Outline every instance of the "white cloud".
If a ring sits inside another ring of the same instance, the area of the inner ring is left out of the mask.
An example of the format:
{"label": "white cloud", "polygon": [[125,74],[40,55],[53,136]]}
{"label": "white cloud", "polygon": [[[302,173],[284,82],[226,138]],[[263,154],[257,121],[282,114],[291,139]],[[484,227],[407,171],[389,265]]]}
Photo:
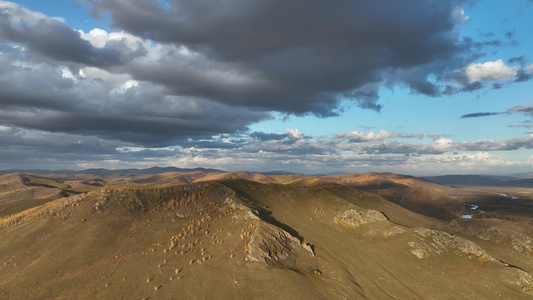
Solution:
{"label": "white cloud", "polygon": [[157,45],[152,44],[151,40],[146,40],[139,37],[134,36],[125,32],[108,32],[105,30],[99,28],[95,28],[90,31],[86,33],[82,30],[78,30],[82,38],[90,42],[92,46],[97,48],[101,48],[105,47],[108,42],[119,41],[124,42],[126,46],[130,49],[135,49],[141,45],[147,49],[157,47]]}
{"label": "white cloud", "polygon": [[355,131],[352,131],[348,133],[340,133],[336,135],[336,137],[346,139],[351,143],[373,142],[377,141],[381,141],[393,138],[416,138],[421,139],[425,136],[421,133],[411,134],[406,132],[400,133],[391,133],[385,130],[381,129],[378,133],[372,132],[367,133]]}
{"label": "white cloud", "polygon": [[458,7],[452,11],[452,17],[457,27],[462,26],[463,26],[467,24],[469,20],[469,16],[465,16],[465,13],[463,9]]}
{"label": "white cloud", "polygon": [[138,82],[134,80],[128,80],[128,81],[124,83],[124,88],[127,89],[138,86]]}
{"label": "white cloud", "polygon": [[283,131],[288,135],[288,136],[290,140],[299,140],[304,138],[304,136],[297,128],[295,129],[288,128]]}
{"label": "white cloud", "polygon": [[474,82],[488,80],[510,80],[515,77],[517,73],[521,66],[516,66],[510,67],[505,65],[501,59],[497,60],[497,61],[473,64],[469,65],[466,69],[466,74],[470,82]]}
{"label": "white cloud", "polygon": [[83,32],[85,31],[79,30],[80,36],[84,39],[88,41],[92,44],[92,46],[100,48],[104,47],[108,39],[108,32],[102,29],[96,28],[94,28],[88,33]]}
{"label": "white cloud", "polygon": [[477,152],[475,153],[466,153],[445,155],[433,156],[410,158],[414,163],[416,160],[416,164],[406,164],[406,166],[423,166],[423,168],[438,170],[446,172],[459,170],[463,171],[478,171],[487,170],[492,168],[517,166],[518,165],[524,165],[523,161],[508,160],[498,156],[494,156],[486,152]]}
{"label": "white cloud", "polygon": [[529,64],[527,67],[528,70],[532,72],[533,72],[533,64]]}
{"label": "white cloud", "polygon": [[127,74],[119,74],[111,73],[105,70],[93,67],[86,67],[82,69],[81,68],[80,73],[83,72],[85,78],[92,80],[100,80],[107,85],[112,85],[117,86],[122,84],[130,80],[131,80],[131,76]]}
{"label": "white cloud", "polygon": [[67,68],[63,68],[62,70],[61,68],[62,74],[62,78],[72,79],[73,80],[77,80],[77,78],[86,78],[86,76],[82,69],[79,69],[78,73],[76,76]]}
{"label": "white cloud", "polygon": [[349,140],[350,142],[355,143],[374,141],[380,141],[388,139],[392,137],[392,134],[385,130],[381,129],[377,134],[373,132],[365,133],[364,132],[352,131],[348,133],[343,133],[336,135],[339,137],[345,138]]}
{"label": "white cloud", "polygon": [[453,148],[454,144],[452,140],[443,138],[439,138],[441,139],[436,140],[434,144],[434,148],[437,150],[442,151],[444,152],[449,151]]}

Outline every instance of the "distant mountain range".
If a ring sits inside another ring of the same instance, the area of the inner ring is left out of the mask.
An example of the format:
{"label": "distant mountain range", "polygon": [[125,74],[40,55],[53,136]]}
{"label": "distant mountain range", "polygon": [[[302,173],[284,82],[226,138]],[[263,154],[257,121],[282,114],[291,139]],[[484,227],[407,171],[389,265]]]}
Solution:
{"label": "distant mountain range", "polygon": [[441,184],[451,186],[475,186],[498,187],[533,187],[533,178],[528,178],[526,179],[509,176],[499,176],[477,175],[446,175],[442,176],[427,176],[422,178]]}
{"label": "distant mountain range", "polygon": [[164,173],[169,172],[196,172],[194,171],[210,173],[215,172],[224,172],[224,171],[215,169],[203,168],[195,168],[191,169],[172,167],[152,167],[145,169],[138,169],[134,168],[128,169],[121,169],[113,170],[111,169],[97,168],[81,170],[23,170],[16,169],[6,170],[0,170],[0,174],[5,174],[21,172],[26,173],[51,174],[63,174],[70,175],[83,174],[87,174],[101,176],[112,175],[116,174],[127,175],[152,175]]}
{"label": "distant mountain range", "polygon": [[[455,187],[469,187],[474,186],[497,187],[533,187],[533,172],[527,173],[513,174],[512,176],[496,175],[453,175],[431,176],[421,176],[420,178],[444,185]],[[21,172],[25,173],[44,174],[42,175],[51,174],[76,175],[113,176],[132,176],[153,175],[171,172],[201,172],[208,173],[227,172],[223,170],[207,168],[188,168],[166,167],[150,167],[152,168],[140,169],[135,168],[125,169],[112,169],[96,168],[81,170],[24,170],[20,169],[0,170],[0,174],[5,174]],[[284,175],[304,175],[298,173],[282,170],[265,172],[248,172],[251,173],[260,173],[267,176]],[[343,173],[325,173],[323,174],[315,174],[311,176],[348,175]]]}
{"label": "distant mountain range", "polygon": [[[135,168],[125,169],[115,169],[95,168],[80,170],[61,170],[23,169],[16,169],[0,170],[0,174],[21,173],[51,174],[59,174],[74,175],[83,174],[100,176],[117,175],[152,175],[170,172],[203,172],[207,173],[222,172],[227,172],[223,170],[207,168],[188,168],[166,167],[150,167],[152,168],[140,169]],[[273,170],[275,171],[261,172],[249,172],[252,173],[260,173],[266,175],[281,175],[298,174],[298,173],[282,170]],[[334,175],[345,174],[343,173],[329,173],[325,174],[315,175],[317,176]]]}

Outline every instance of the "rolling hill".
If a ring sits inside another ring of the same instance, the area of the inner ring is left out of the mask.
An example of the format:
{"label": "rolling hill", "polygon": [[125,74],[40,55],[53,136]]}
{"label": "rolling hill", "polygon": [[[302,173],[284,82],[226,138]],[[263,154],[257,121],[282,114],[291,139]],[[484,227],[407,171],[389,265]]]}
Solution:
{"label": "rolling hill", "polygon": [[[298,175],[268,175],[240,172],[224,173],[170,173],[120,178],[121,184],[93,179],[91,191],[52,200],[40,205],[0,218],[0,299],[328,299],[531,299],[533,295],[533,224],[495,219],[441,219],[417,212],[390,200],[400,191],[406,191],[400,204],[409,203],[408,190],[437,189],[446,197],[446,187],[409,176],[373,173],[314,177]],[[28,187],[20,177],[28,175],[15,174],[1,177],[6,187]],[[425,201],[411,192],[416,205]],[[48,182],[46,188],[59,188]],[[462,204],[462,199],[448,199]],[[440,196],[429,201],[439,202]]]}
{"label": "rolling hill", "polygon": [[81,192],[64,183],[46,178],[20,173],[13,173],[15,174],[0,175],[0,217],[19,212],[32,207],[41,205],[49,201],[66,197],[79,193]]}

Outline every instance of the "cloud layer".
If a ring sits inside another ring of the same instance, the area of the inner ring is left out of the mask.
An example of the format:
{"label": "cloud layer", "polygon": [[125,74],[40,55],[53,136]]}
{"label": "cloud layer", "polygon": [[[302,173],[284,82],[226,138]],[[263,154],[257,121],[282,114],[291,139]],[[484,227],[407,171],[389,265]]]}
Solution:
{"label": "cloud layer", "polygon": [[[467,20],[457,1],[420,1],[398,2],[393,0],[316,2],[303,5],[298,1],[247,0],[225,2],[214,5],[212,1],[101,0],[88,2],[95,16],[109,15],[115,28],[124,31],[111,33],[97,28],[89,32],[77,31],[60,20],[26,9],[12,2],[0,1],[0,37],[2,48],[0,81],[9,88],[1,91],[2,107],[10,107],[3,124],[40,130],[106,136],[146,146],[171,145],[184,138],[242,131],[249,125],[270,118],[273,111],[287,114],[329,116],[338,115],[342,102],[354,102],[361,107],[380,111],[382,104],[377,103],[379,87],[405,84],[414,92],[434,96],[450,92],[467,80],[454,80],[451,67],[460,68],[466,54],[463,42],[458,40],[458,30]],[[505,79],[517,73],[516,67],[507,67],[500,61],[468,66],[465,71],[470,83],[487,79]],[[437,77],[442,82],[455,82],[455,88],[435,83],[429,77]]]}
{"label": "cloud layer", "polygon": [[[238,158],[252,165],[262,163],[268,165],[275,161],[310,162],[309,157],[324,163],[336,155],[348,159],[364,157],[362,166],[371,158],[386,163],[406,162],[402,156],[433,155],[456,151],[494,151],[498,149],[529,149],[529,140],[513,140],[511,145],[487,141],[465,144],[437,138],[434,142],[420,142],[430,135],[389,131],[339,133],[328,137],[309,137],[297,129],[288,128],[282,133],[250,132],[250,125],[273,118],[278,112],[284,115],[331,117],[340,114],[345,105],[355,105],[364,109],[381,110],[384,104],[378,101],[380,89],[402,86],[417,94],[437,96],[481,89],[486,81],[504,82],[530,80],[533,69],[524,57],[515,58],[509,67],[500,60],[474,64],[474,60],[482,56],[482,47],[499,43],[476,42],[469,38],[459,38],[460,29],[469,21],[460,7],[466,1],[454,0],[375,0],[310,1],[252,0],[219,1],[193,0],[87,0],[92,16],[111,19],[113,32],[97,28],[87,32],[70,27],[63,19],[50,17],[12,2],[0,1],[0,130],[2,143],[0,164],[24,158],[29,166],[32,162],[26,154],[33,150],[51,163],[62,159],[81,163],[89,161],[133,161],[144,155],[148,164],[163,157],[184,160],[196,158],[197,162],[234,162]],[[531,115],[529,106],[517,107],[508,111]],[[496,113],[473,113],[463,118],[492,115]]]}

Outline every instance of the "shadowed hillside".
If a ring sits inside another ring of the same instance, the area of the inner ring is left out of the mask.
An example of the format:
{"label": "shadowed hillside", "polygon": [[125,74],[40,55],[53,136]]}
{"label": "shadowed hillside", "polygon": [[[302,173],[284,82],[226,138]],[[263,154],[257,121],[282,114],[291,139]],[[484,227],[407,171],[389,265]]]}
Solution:
{"label": "shadowed hillside", "polygon": [[533,188],[533,178],[523,179],[515,178],[511,177],[507,178],[503,178],[491,176],[471,175],[447,175],[445,176],[436,176],[426,177],[430,180],[438,183],[447,185],[452,186],[472,186],[495,187],[520,187]]}

